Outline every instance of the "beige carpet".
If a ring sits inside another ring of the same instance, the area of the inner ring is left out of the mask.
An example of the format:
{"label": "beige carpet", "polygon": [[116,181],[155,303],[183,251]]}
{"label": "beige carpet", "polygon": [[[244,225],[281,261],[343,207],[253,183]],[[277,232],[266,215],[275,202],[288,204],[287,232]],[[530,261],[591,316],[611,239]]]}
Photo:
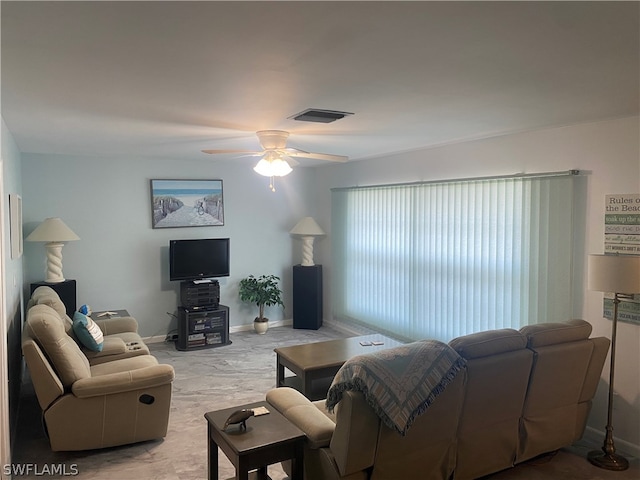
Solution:
{"label": "beige carpet", "polygon": [[[40,471],[50,465],[63,465],[68,473],[77,471],[75,478],[102,480],[112,479],[199,480],[207,478],[207,426],[203,414],[208,411],[263,400],[265,393],[275,385],[275,347],[340,338],[343,334],[325,326],[318,330],[295,330],[289,327],[271,328],[266,335],[258,335],[251,331],[231,334],[232,345],[211,349],[187,352],[176,351],[173,344],[154,344],[149,347],[160,362],[173,364],[176,372],[168,436],[163,440],[96,451],[52,453],[40,425],[40,411],[32,389],[28,382],[24,386],[18,425],[19,434],[14,446],[14,464],[35,464]],[[632,459],[632,468],[624,472],[609,472],[592,466],[585,460],[586,452],[595,446],[582,443],[556,454],[537,459],[504,472],[487,477],[496,480],[528,479],[593,480],[635,480],[640,478],[640,464],[637,459]],[[220,479],[232,478],[236,473],[222,452],[220,456]],[[276,465],[269,468],[269,474],[275,480],[286,478],[281,468]],[[43,478],[43,475],[27,475],[14,478]],[[45,478],[69,478],[52,475]],[[417,471],[415,480],[422,480]]]}

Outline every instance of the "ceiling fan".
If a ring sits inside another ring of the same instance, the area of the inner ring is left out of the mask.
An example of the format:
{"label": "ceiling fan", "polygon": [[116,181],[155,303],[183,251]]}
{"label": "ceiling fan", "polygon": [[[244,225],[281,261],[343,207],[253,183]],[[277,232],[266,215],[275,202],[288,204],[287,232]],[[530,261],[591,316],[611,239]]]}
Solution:
{"label": "ceiling fan", "polygon": [[292,167],[300,164],[295,158],[305,158],[336,162],[347,162],[348,156],[308,152],[303,150],[291,147],[287,147],[286,143],[289,136],[289,132],[278,130],[263,130],[256,133],[263,149],[262,151],[252,151],[235,149],[209,150],[201,150],[205,153],[210,154],[243,154],[262,157],[254,169],[258,174],[272,178],[270,188],[275,191],[273,184],[273,177],[287,175],[292,171]]}

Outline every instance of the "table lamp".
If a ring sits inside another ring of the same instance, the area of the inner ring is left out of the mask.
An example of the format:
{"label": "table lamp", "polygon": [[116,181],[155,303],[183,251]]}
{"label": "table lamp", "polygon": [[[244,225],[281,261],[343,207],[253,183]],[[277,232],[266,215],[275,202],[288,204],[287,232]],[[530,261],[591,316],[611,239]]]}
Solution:
{"label": "table lamp", "polygon": [[589,290],[614,293],[613,303],[614,307],[612,322],[612,328],[608,402],[608,411],[605,440],[602,449],[589,452],[588,459],[592,464],[604,469],[620,471],[628,469],[629,463],[626,458],[616,453],[613,436],[612,417],[616,347],[616,342],[618,307],[621,299],[630,299],[634,293],[640,293],[640,255],[599,255],[589,255],[588,264],[588,286]]}
{"label": "table lamp", "polygon": [[321,236],[325,234],[324,232],[312,217],[304,217],[290,230],[290,234],[301,238],[303,242],[303,257],[301,265],[304,266],[314,266],[313,257],[313,244],[315,236]]}
{"label": "table lamp", "polygon": [[45,281],[49,283],[59,283],[65,281],[62,269],[62,248],[65,242],[79,240],[80,238],[59,218],[55,217],[53,218],[47,218],[26,237],[25,241],[42,242],[46,242],[45,245],[47,256],[47,265]]}

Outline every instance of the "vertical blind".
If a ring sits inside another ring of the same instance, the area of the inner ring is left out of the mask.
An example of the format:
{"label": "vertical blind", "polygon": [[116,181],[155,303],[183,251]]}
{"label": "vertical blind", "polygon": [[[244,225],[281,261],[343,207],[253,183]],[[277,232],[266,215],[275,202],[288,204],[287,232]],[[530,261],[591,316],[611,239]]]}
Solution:
{"label": "vertical blind", "polygon": [[335,319],[359,322],[385,332],[410,339],[434,338],[446,341],[460,335],[496,328],[519,328],[523,325],[547,321],[565,321],[571,316],[573,174],[530,176],[339,189],[332,190],[332,237],[333,313]]}

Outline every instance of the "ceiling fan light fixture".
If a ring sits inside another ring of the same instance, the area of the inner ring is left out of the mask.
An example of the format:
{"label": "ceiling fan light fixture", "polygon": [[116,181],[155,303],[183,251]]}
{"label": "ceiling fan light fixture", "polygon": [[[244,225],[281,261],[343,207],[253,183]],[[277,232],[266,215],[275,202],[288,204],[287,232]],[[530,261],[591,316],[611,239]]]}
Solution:
{"label": "ceiling fan light fixture", "polygon": [[272,176],[270,162],[263,158],[257,163],[253,169],[255,172],[263,176],[270,177]]}
{"label": "ceiling fan light fixture", "polygon": [[267,152],[263,158],[258,162],[254,168],[254,171],[259,174],[266,177],[285,176],[292,172],[291,166],[283,159],[274,152]]}
{"label": "ceiling fan light fixture", "polygon": [[280,130],[263,130],[261,131],[255,132],[259,139],[262,148],[266,150],[283,149],[286,147],[287,139],[289,136],[289,132],[284,131]]}
{"label": "ceiling fan light fixture", "polygon": [[279,158],[280,159],[272,160],[271,164],[273,171],[273,176],[285,176],[292,172],[291,166],[284,160]]}
{"label": "ceiling fan light fixture", "polygon": [[[258,138],[263,150],[258,152],[254,151],[229,149],[202,150],[206,154],[225,154],[234,153],[239,154],[244,153],[253,156],[261,156],[261,160],[253,167],[254,171],[260,175],[270,178],[270,189],[275,192],[274,181],[275,177],[280,177],[285,176],[293,171],[292,166],[300,165],[296,158],[304,158],[335,162],[346,162],[348,157],[340,155],[308,152],[297,148],[288,148],[286,143],[290,132],[279,130],[262,130],[255,132]],[[339,117],[352,114],[345,112],[337,112]]]}

